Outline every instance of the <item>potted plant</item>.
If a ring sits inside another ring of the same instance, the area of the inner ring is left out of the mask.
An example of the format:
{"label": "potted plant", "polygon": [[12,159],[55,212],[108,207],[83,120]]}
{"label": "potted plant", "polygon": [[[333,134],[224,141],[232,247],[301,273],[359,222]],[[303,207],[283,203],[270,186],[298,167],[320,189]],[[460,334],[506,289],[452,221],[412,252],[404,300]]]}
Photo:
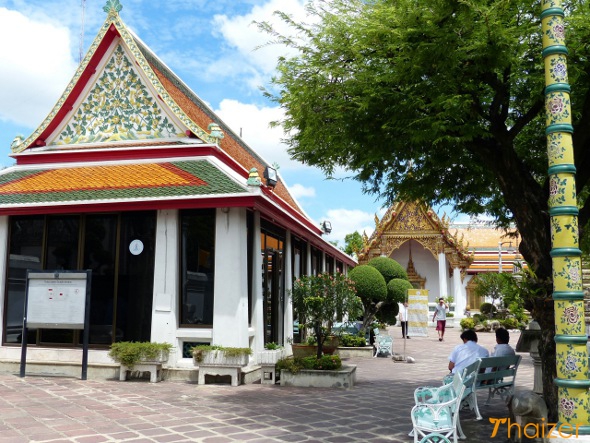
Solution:
{"label": "potted plant", "polygon": [[356,366],[343,366],[340,357],[336,355],[324,355],[319,358],[313,356],[301,358],[291,357],[282,359],[278,361],[276,367],[280,374],[280,386],[318,387],[339,388],[350,388],[354,386],[356,375]]}
{"label": "potted plant", "polygon": [[117,342],[112,344],[108,355],[115,361],[128,368],[128,370],[132,370],[134,366],[140,363],[148,363],[161,364],[167,361],[172,345],[168,343],[146,342]]}
{"label": "potted plant", "polygon": [[231,347],[225,347],[217,345],[198,345],[191,349],[195,364],[200,365],[223,366],[246,366],[248,363],[249,357],[252,353],[251,348]]}
{"label": "potted plant", "polygon": [[356,295],[356,291],[353,282],[341,273],[332,274],[328,273],[324,273],[314,276],[304,276],[296,280],[293,285],[292,294],[293,303],[300,320],[300,325],[309,328],[312,332],[312,336],[317,342],[316,356],[319,360],[324,352],[324,344],[331,334],[332,326],[335,321],[341,321],[345,318],[356,318],[362,314],[362,302]]}
{"label": "potted plant", "polygon": [[284,354],[284,350],[283,346],[276,344],[278,343],[270,342],[265,344],[265,349],[258,352],[258,364],[265,365],[275,365],[279,359],[283,358]]}

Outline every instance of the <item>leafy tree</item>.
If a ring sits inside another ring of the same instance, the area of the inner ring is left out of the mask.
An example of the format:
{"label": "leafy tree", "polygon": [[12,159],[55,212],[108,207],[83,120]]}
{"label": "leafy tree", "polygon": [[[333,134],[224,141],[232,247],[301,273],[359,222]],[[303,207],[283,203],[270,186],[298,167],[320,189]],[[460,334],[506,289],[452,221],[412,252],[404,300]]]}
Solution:
{"label": "leafy tree", "polygon": [[508,292],[511,285],[513,284],[511,275],[495,273],[486,273],[484,274],[480,274],[475,277],[475,282],[474,293],[480,297],[489,297],[494,301],[502,299],[504,294]]}
{"label": "leafy tree", "polygon": [[[313,17],[300,24],[281,12],[277,13],[294,31],[293,36],[280,34],[267,23],[258,23],[275,41],[294,49],[295,56],[281,57],[268,94],[285,112],[282,124],[291,156],[307,164],[317,166],[330,175],[340,166],[349,169],[366,189],[391,201],[423,199],[431,204],[453,204],[456,211],[474,215],[486,213],[493,216],[498,226],[516,225],[521,236],[520,252],[541,281],[551,276],[547,166],[544,113],[544,73],[538,3],[521,0],[503,1],[373,0],[317,0],[307,6]],[[590,185],[590,78],[590,9],[585,1],[573,0],[567,4],[568,75],[572,90],[575,159],[580,210],[579,226],[588,225],[590,205],[583,190]],[[552,420],[556,419],[557,401],[553,305],[541,296],[530,300],[531,312],[544,331],[540,346],[543,364],[544,392]]]}
{"label": "leafy tree", "polygon": [[321,358],[323,351],[323,345],[334,321],[342,321],[345,317],[356,318],[362,314],[362,305],[351,280],[339,272],[335,274],[323,273],[315,276],[303,276],[295,281],[292,290],[292,297],[293,303],[300,317],[300,324],[312,329],[318,344],[317,351],[317,359]]}
{"label": "leafy tree", "polygon": [[346,254],[351,255],[361,250],[363,246],[363,242],[362,237],[358,231],[354,232],[346,235],[344,239],[345,246],[343,250]]}

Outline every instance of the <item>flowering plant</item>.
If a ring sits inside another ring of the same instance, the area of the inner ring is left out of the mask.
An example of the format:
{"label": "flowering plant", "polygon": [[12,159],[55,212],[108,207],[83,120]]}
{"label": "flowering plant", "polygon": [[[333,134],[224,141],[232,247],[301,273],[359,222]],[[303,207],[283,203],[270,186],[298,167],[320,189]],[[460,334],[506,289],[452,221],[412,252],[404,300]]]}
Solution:
{"label": "flowering plant", "polygon": [[355,319],[363,313],[361,300],[356,294],[354,283],[341,273],[332,274],[324,273],[314,276],[303,276],[294,282],[292,293],[294,307],[299,317],[300,325],[304,325],[312,330],[318,344],[317,357],[321,358],[323,344],[332,328],[333,321],[342,321],[345,317]]}

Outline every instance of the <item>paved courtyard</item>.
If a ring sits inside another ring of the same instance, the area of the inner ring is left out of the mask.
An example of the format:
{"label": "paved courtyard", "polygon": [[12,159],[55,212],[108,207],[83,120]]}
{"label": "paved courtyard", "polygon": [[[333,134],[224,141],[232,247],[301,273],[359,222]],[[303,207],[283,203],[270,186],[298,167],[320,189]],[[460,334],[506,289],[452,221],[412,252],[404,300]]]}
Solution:
{"label": "paved courtyard", "polygon": [[[416,363],[393,362],[391,358],[348,359],[345,363],[357,365],[357,385],[350,390],[299,388],[257,384],[232,387],[228,384],[199,385],[181,382],[164,382],[153,384],[143,380],[126,382],[83,380],[70,378],[0,375],[0,442],[78,442],[83,443],[106,442],[198,442],[217,443],[243,441],[254,442],[413,442],[407,434],[411,429],[410,411],[413,405],[413,392],[416,387],[426,385],[439,385],[441,377],[447,373],[447,358],[454,346],[460,343],[458,328],[447,329],[445,341],[439,342],[433,329],[429,329],[429,337],[414,337],[406,342],[406,354],[414,358]],[[507,430],[501,428],[495,438],[491,438],[493,427],[488,417],[507,417],[507,408],[500,399],[494,399],[489,407],[483,406],[486,396],[482,391],[479,395],[481,413],[485,420],[477,421],[471,411],[461,412],[461,421],[468,442],[506,442]],[[518,389],[531,389],[533,382],[532,360],[528,353],[524,353],[517,379]],[[394,352],[404,353],[400,327],[393,327]],[[494,333],[481,333],[478,342],[492,351],[495,342]],[[511,335],[511,344],[515,345],[518,339],[518,333]]]}

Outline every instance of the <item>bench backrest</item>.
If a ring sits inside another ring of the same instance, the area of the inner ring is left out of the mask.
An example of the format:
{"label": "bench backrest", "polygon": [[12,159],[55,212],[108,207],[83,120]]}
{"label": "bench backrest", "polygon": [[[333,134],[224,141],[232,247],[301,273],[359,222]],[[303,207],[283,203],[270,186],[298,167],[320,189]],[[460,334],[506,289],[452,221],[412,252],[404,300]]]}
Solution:
{"label": "bench backrest", "polygon": [[501,383],[503,385],[507,385],[514,384],[514,380],[522,357],[518,354],[513,356],[487,357],[481,358],[477,380],[480,384],[485,380],[488,386]]}

